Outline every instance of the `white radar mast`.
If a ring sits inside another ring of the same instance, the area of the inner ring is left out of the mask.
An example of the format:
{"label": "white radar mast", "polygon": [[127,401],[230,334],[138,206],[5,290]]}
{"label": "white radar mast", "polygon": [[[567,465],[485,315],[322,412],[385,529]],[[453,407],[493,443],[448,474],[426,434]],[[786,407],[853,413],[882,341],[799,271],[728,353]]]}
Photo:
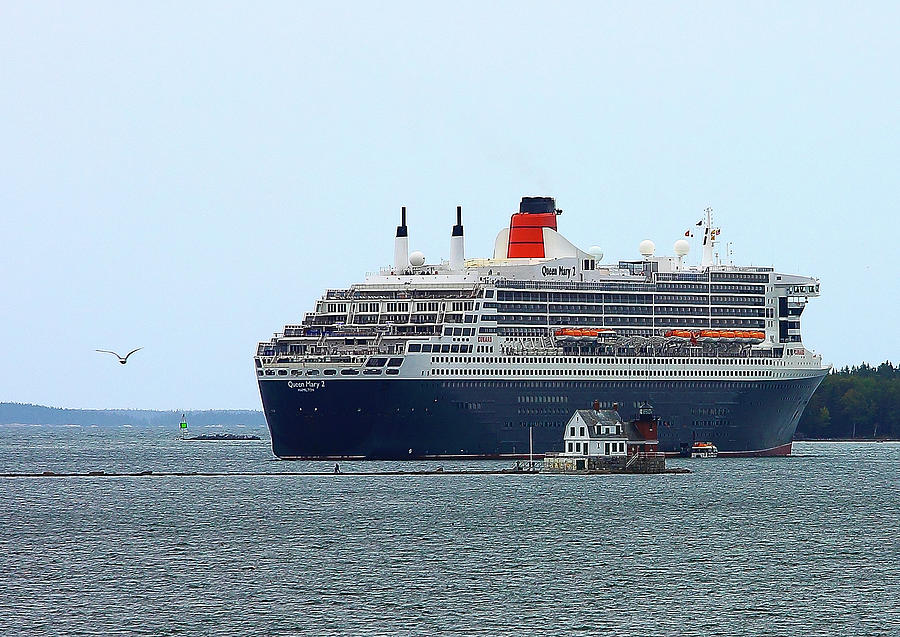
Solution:
{"label": "white radar mast", "polygon": [[712,227],[712,207],[707,207],[704,211],[706,215],[698,225],[703,225],[702,254],[701,266],[708,267],[713,265],[713,251],[717,236],[720,230]]}

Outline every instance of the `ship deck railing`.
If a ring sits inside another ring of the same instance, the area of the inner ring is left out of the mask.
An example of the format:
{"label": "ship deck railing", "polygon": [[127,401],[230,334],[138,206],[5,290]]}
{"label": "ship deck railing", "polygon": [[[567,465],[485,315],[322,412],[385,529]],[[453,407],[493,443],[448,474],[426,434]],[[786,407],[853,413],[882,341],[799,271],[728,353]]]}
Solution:
{"label": "ship deck railing", "polygon": [[391,355],[387,353],[374,352],[363,355],[349,356],[343,355],[325,355],[321,356],[315,355],[281,355],[270,357],[259,357],[263,366],[272,365],[287,364],[316,365],[320,364],[339,365],[348,365],[357,366],[362,365],[369,356],[373,354],[377,354],[385,356]]}
{"label": "ship deck railing", "polygon": [[364,301],[398,299],[404,300],[413,299],[469,299],[474,297],[474,283],[466,283],[464,287],[457,283],[450,284],[444,283],[432,283],[435,289],[431,290],[418,288],[398,288],[396,284],[372,283],[368,284],[360,284],[360,289],[346,290],[327,290],[323,300]]}
{"label": "ship deck railing", "polygon": [[746,359],[765,359],[776,358],[772,350],[743,348],[738,350],[736,345],[729,347],[682,347],[678,348],[643,346],[616,346],[605,344],[591,345],[584,344],[550,347],[506,346],[501,349],[504,355],[523,356],[564,356],[589,358],[598,356],[626,358],[639,357],[662,358],[699,359],[735,358]]}

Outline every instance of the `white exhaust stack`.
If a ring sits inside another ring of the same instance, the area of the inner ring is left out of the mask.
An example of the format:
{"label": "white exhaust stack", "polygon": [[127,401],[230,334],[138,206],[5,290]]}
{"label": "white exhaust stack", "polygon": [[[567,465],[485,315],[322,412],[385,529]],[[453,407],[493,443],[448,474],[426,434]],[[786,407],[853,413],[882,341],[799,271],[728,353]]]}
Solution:
{"label": "white exhaust stack", "polygon": [[461,218],[461,206],[457,206],[457,214],[456,225],[453,226],[451,237],[450,252],[450,270],[463,270],[465,266],[464,233]]}
{"label": "white exhaust stack", "polygon": [[394,266],[395,270],[402,270],[406,268],[408,264],[408,232],[406,222],[406,207],[401,207],[401,224],[397,228],[395,237],[394,256]]}

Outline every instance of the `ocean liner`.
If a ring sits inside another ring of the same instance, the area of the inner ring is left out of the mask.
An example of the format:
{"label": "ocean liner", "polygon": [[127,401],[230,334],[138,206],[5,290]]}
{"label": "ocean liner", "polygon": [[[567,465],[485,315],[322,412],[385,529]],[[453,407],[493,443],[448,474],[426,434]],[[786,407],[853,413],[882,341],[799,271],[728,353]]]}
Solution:
{"label": "ocean liner", "polygon": [[284,459],[345,458],[522,457],[560,449],[563,427],[573,411],[598,401],[605,409],[617,404],[626,417],[643,402],[650,402],[660,416],[660,450],[679,453],[699,440],[712,442],[722,455],[787,455],[802,411],[830,368],[800,340],[800,317],[810,297],[819,296],[819,279],[722,262],[716,250],[718,235],[709,208],[685,236],[697,235],[702,251],[699,266],[686,263],[690,244],[685,237],[674,242],[674,256],[657,256],[651,240],[639,244],[640,259],[604,264],[600,248],[580,249],[558,232],[560,213],[552,197],[524,197],[508,226],[497,235],[492,259],[466,259],[460,207],[451,233],[449,262],[428,263],[420,251],[409,252],[405,207],[396,231],[393,263],[347,289],[329,289],[302,320],[258,345],[254,363],[274,454]]}

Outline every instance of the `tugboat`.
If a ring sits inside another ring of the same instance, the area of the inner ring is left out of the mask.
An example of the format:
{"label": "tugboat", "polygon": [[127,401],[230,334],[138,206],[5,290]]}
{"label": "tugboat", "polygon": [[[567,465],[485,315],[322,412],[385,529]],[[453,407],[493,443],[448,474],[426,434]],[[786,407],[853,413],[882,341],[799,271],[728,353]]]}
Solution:
{"label": "tugboat", "polygon": [[710,442],[695,442],[691,448],[691,458],[716,458],[718,454],[718,448]]}

